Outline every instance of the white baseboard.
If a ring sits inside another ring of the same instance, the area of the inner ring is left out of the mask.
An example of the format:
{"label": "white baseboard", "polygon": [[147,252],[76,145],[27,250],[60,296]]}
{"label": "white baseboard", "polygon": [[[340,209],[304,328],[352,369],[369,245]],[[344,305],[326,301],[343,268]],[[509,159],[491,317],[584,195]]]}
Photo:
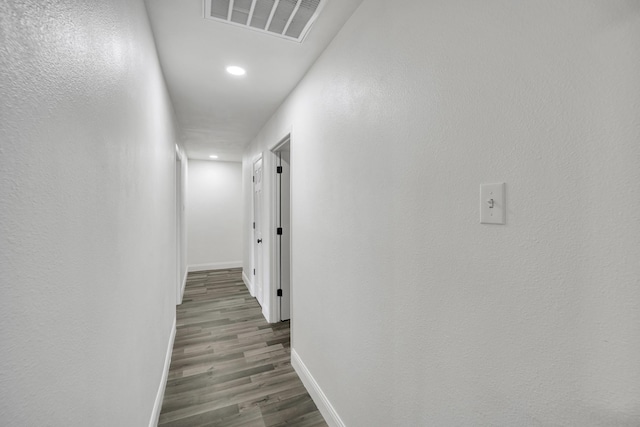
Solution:
{"label": "white baseboard", "polygon": [[331,404],[328,399],[315,380],[306,366],[300,358],[295,349],[291,349],[291,363],[311,397],[328,424],[332,427],[345,427],[345,425]]}
{"label": "white baseboard", "polygon": [[180,283],[180,288],[177,305],[180,305],[182,302],[184,294],[186,283],[187,278],[188,274],[188,268],[184,273],[181,284]]}
{"label": "white baseboard", "polygon": [[251,296],[254,297],[255,297],[255,292],[254,288],[253,283],[246,274],[246,273],[247,272],[243,271],[242,276],[243,281],[247,287]]}
{"label": "white baseboard", "polygon": [[155,401],[149,424],[149,427],[156,427],[158,424],[159,418],[163,400],[171,362],[171,358],[176,334],[176,317],[174,316],[173,324],[167,348],[164,367],[159,387],[157,392]]}
{"label": "white baseboard", "polygon": [[212,270],[232,268],[237,268],[242,267],[242,261],[233,261],[229,262],[225,262],[213,263],[190,265],[188,267],[188,271],[191,272]]}

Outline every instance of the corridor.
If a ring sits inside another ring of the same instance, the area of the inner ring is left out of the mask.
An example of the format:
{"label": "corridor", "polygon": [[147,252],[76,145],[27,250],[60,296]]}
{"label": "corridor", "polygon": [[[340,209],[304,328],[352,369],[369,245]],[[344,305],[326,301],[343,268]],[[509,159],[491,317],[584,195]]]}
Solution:
{"label": "corridor", "polygon": [[242,281],[240,268],[189,273],[183,301],[177,308],[177,330],[168,380],[160,417],[160,426],[214,426],[221,427],[244,426],[326,426],[325,422],[291,366],[290,359],[290,331],[289,322],[270,324],[265,321],[258,303],[251,297]]}

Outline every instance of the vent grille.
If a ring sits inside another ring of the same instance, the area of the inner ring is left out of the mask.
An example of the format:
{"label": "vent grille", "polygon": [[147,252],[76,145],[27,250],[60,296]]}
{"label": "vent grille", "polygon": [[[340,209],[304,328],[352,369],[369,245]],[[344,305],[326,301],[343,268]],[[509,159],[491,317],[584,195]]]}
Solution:
{"label": "vent grille", "polygon": [[204,0],[204,17],[206,18],[265,32],[298,42],[302,42],[319,13],[325,0]]}

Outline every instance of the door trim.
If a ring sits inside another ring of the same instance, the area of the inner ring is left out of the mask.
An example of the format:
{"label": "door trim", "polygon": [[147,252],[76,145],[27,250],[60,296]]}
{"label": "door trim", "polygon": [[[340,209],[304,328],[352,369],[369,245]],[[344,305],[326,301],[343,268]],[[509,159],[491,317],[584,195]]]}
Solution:
{"label": "door trim", "polygon": [[[273,322],[279,322],[281,319],[280,299],[276,295],[280,281],[280,270],[278,265],[280,258],[278,255],[278,236],[276,230],[278,226],[278,192],[277,185],[278,179],[275,165],[277,164],[278,157],[278,153],[287,143],[291,154],[293,144],[292,140],[293,136],[293,128],[286,135],[269,148],[272,170],[270,174],[272,183],[270,193],[271,217],[269,234],[271,239],[270,252],[270,262],[271,270],[269,291],[273,297],[270,307],[272,315]],[[291,302],[293,290],[292,281],[293,251],[291,251],[289,262],[290,273],[289,296]],[[293,197],[290,191],[290,224],[292,219],[291,201]],[[293,306],[291,303],[290,308],[290,315],[289,319],[293,319]],[[292,242],[292,230],[289,230],[289,238]],[[289,169],[290,179],[292,180],[292,168]]]}
{"label": "door trim", "polygon": [[[256,163],[261,162],[262,174],[262,202],[259,208],[260,210],[263,245],[262,248],[262,270],[257,267],[257,253],[256,234],[255,229],[251,227],[252,264],[250,273],[252,277],[254,296],[263,309],[263,314],[265,311],[265,276],[264,272],[265,268],[265,256],[268,259],[269,254],[264,249],[266,245],[264,242],[265,232],[264,228],[265,220],[264,200],[265,194],[265,159],[262,153],[261,153],[253,159],[251,166],[251,174],[252,178],[251,187],[252,213],[252,222],[257,223],[256,218],[256,201],[255,186],[256,184],[254,180],[255,174]],[[262,301],[257,297],[261,297]],[[252,273],[255,269],[255,274]]]}
{"label": "door trim", "polygon": [[182,154],[180,149],[177,144],[175,147],[175,174],[174,178],[175,186],[175,210],[176,216],[175,220],[176,230],[176,268],[177,272],[176,277],[176,305],[181,305],[187,278],[186,245],[185,218],[186,214],[185,209],[185,189],[186,177],[184,172],[186,159]]}

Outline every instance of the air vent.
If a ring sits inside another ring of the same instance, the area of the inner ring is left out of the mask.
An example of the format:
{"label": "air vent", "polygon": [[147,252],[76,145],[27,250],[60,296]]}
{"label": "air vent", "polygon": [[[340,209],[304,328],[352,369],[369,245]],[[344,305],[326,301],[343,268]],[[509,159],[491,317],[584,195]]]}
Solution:
{"label": "air vent", "polygon": [[302,42],[320,11],[325,0],[204,0],[204,17],[207,18],[264,32],[298,42]]}

